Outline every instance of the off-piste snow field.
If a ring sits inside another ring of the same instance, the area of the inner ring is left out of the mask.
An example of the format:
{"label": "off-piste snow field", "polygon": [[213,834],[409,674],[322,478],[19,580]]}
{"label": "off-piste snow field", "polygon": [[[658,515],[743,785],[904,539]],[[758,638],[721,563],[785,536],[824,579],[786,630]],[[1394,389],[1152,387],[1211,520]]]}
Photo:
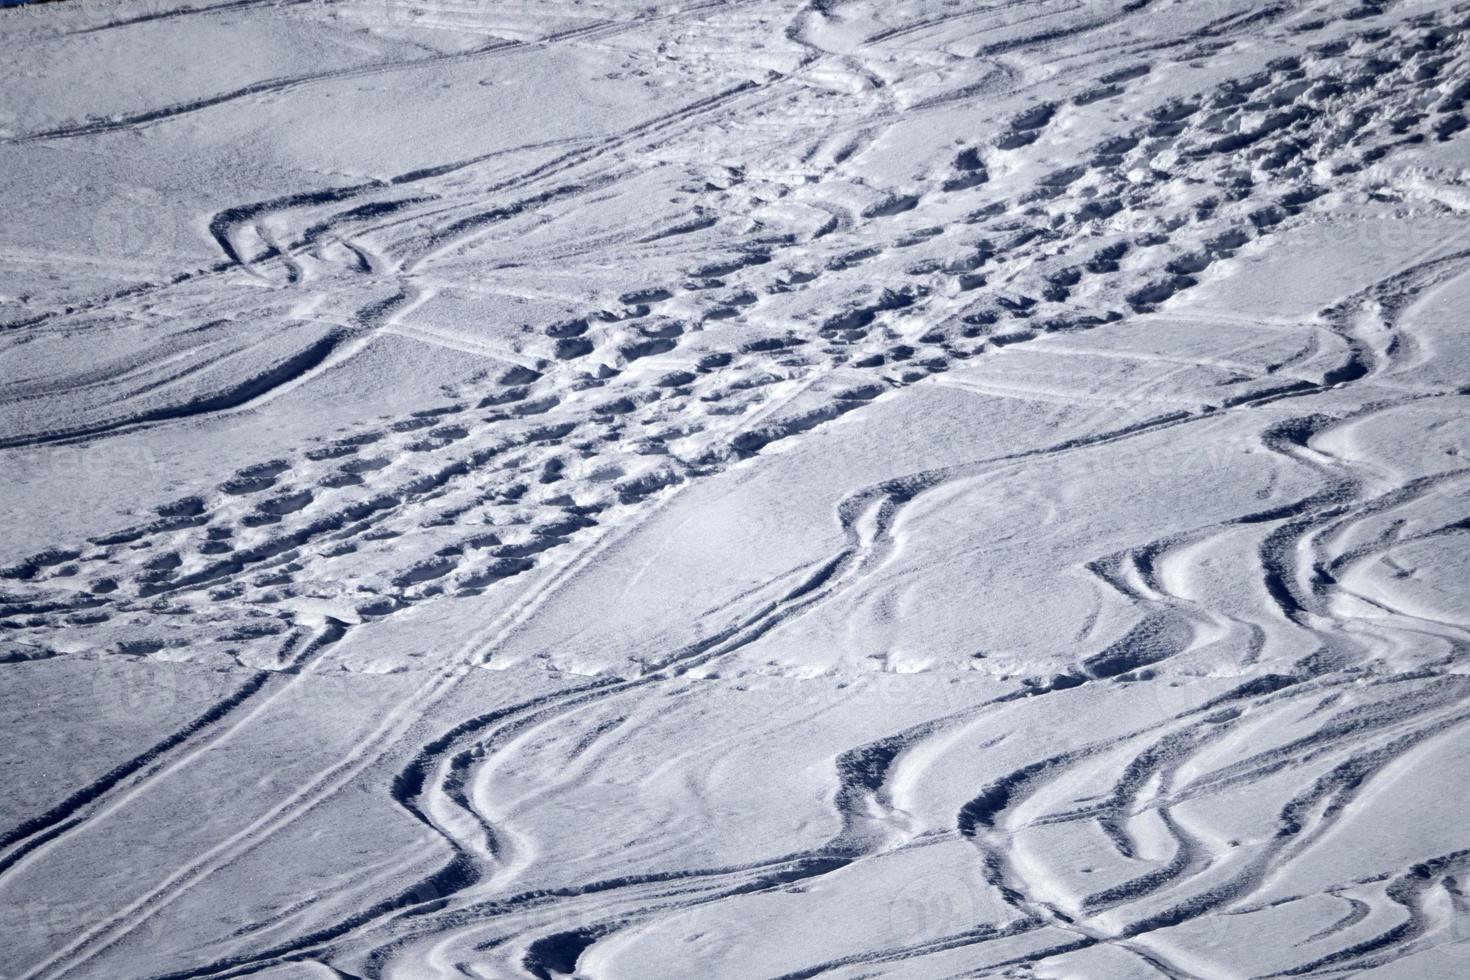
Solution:
{"label": "off-piste snow field", "polygon": [[0,9],[0,973],[6,980],[171,978],[1057,978],[1470,978],[1470,3],[1388,0],[68,0]]}

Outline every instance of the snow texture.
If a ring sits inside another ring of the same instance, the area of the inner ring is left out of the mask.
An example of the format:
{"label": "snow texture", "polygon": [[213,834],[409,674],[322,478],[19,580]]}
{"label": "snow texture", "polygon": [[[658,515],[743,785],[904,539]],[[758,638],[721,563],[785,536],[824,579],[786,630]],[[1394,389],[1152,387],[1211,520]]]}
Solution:
{"label": "snow texture", "polygon": [[946,978],[1470,977],[1470,124],[1470,4],[1435,0],[62,0],[0,9],[0,509],[0,976],[21,978]]}

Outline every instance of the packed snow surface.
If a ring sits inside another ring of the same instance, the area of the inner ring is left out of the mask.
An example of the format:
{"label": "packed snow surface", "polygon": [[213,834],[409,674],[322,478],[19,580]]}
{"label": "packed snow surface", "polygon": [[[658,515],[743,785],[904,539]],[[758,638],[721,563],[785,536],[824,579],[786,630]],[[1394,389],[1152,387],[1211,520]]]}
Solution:
{"label": "packed snow surface", "polygon": [[1470,4],[1413,0],[175,0],[68,0],[0,9],[0,641],[0,975],[19,978],[1039,978],[1470,977]]}

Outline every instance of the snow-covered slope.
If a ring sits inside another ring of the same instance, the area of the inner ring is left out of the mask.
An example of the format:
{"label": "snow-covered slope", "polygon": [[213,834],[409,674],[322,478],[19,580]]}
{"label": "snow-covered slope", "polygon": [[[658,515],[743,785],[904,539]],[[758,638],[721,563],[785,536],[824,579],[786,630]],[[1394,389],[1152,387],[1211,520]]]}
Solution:
{"label": "snow-covered slope", "polygon": [[1016,0],[657,0],[240,0],[67,1],[0,9],[0,203],[0,628],[0,902],[4,977],[1194,977],[1470,975],[1470,745],[1470,549],[1470,151],[1470,4],[1379,0]]}

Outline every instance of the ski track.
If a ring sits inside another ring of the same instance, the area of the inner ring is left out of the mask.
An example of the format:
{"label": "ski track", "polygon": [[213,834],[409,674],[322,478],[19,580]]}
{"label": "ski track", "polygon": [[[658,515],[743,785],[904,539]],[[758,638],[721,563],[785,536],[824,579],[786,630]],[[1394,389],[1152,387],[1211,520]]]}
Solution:
{"label": "ski track", "polygon": [[[1469,718],[1465,626],[1354,590],[1355,576],[1399,550],[1464,529],[1453,522],[1406,532],[1425,503],[1464,491],[1470,466],[1408,475],[1338,451],[1361,426],[1464,395],[1464,388],[1416,380],[1416,341],[1400,327],[1406,311],[1470,271],[1470,241],[1445,239],[1319,308],[1308,347],[1259,371],[1246,350],[1215,350],[1210,367],[1237,377],[1193,406],[1144,407],[975,380],[965,367],[1123,324],[1142,331],[1222,267],[1329,217],[1352,193],[1381,193],[1374,170],[1412,147],[1463,141],[1470,12],[1454,5],[1280,3],[1206,19],[1168,41],[1116,40],[1160,4],[1098,4],[1099,12],[1017,2],[954,10],[827,1],[802,5],[704,2],[401,61],[273,78],[212,95],[5,138],[12,145],[158,137],[184,117],[228,112],[262,95],[309,96],[321,82],[402,77],[550,45],[601,50],[640,34],[776,13],[794,62],[735,82],[712,69],[694,96],[602,136],[551,141],[224,206],[206,220],[216,261],[12,318],[0,336],[5,351],[167,316],[196,326],[269,317],[299,293],[326,296],[338,311],[267,350],[261,340],[224,335],[181,353],[173,335],[70,376],[19,377],[0,405],[39,407],[61,390],[93,403],[0,436],[0,450],[43,453],[259,414],[391,337],[485,361],[479,388],[237,465],[231,478],[156,506],[154,516],[84,541],[63,541],[1,569],[9,670],[30,661],[78,659],[79,635],[114,653],[116,632],[148,635],[161,608],[233,660],[238,681],[190,720],[0,835],[0,889],[211,759],[379,620],[532,583],[450,650],[345,754],[176,867],[147,869],[98,921],[76,923],[43,958],[9,965],[20,978],[98,975],[133,936],[366,779],[442,845],[435,869],[349,914],[241,924],[246,941],[181,953],[169,980],[234,977],[307,962],[350,978],[425,975],[482,954],[504,975],[563,976],[622,938],[703,908],[727,909],[957,840],[969,845],[970,875],[1004,913],[915,943],[859,948],[784,976],[875,975],[913,963],[926,974],[1003,975],[1107,946],[1160,976],[1214,977],[1209,956],[1168,931],[1330,896],[1348,911],[1278,954],[1269,976],[1329,976],[1392,963],[1438,945],[1440,894],[1458,911],[1470,849],[1448,847],[1385,878],[1342,879],[1323,892],[1262,899],[1322,842],[1352,823],[1372,780],[1459,736]],[[822,844],[710,867],[650,862],[613,877],[529,886],[537,827],[521,822],[535,801],[486,798],[494,773],[560,730],[591,732],[535,793],[588,783],[633,716],[683,684],[825,614],[888,575],[902,549],[898,528],[950,494],[1228,425],[1254,433],[1257,450],[1308,489],[1092,557],[1080,569],[1098,591],[1137,613],[1124,635],[1080,651],[1073,666],[854,744],[835,757],[827,797],[836,831]],[[830,501],[842,546],[700,618],[689,644],[646,652],[637,669],[574,680],[450,724],[437,714],[564,590],[696,489],[917,387],[1062,403],[1068,428],[1046,444],[898,474]],[[1229,645],[1241,683],[1202,704],[984,776],[947,827],[925,829],[893,802],[895,779],[927,747],[973,737],[997,715],[1093,691],[1135,691],[1175,665]],[[648,270],[610,302],[543,323],[515,346],[432,323],[421,315],[479,259],[496,273],[594,264],[609,249]],[[683,221],[637,234],[619,227],[564,246],[533,238],[659,171],[683,167],[698,179]],[[894,127],[983,106],[1003,95],[1014,108],[957,138],[946,169],[875,188],[859,163]],[[1080,896],[1042,875],[1018,841],[1049,828],[1094,828],[1132,872]],[[886,54],[966,38],[975,78],[918,99],[885,80]],[[1199,829],[1199,809],[1255,786],[1277,795],[1271,832],[1236,849]],[[1180,570],[1210,551],[1250,554],[1251,615],[1209,602]],[[298,15],[303,5],[240,1],[111,19],[76,32],[100,38],[202,18]],[[275,604],[279,592],[351,578],[351,611],[309,614]],[[343,568],[381,537],[410,527],[452,529],[453,542],[415,539],[361,575]],[[1144,88],[1185,44],[1204,84],[1165,91]],[[740,220],[774,199],[825,216],[815,226]],[[1205,362],[1099,351],[1097,356],[1150,363],[1156,386]],[[565,467],[600,463],[612,475],[572,501]],[[1059,81],[1020,68],[1049,52],[1086,66]],[[742,169],[713,148],[736,132],[759,150]],[[1111,774],[1106,790],[1079,799],[1070,787],[1087,772]],[[1156,860],[1136,835],[1147,819],[1171,851]],[[1235,53],[1265,35],[1296,54]],[[828,108],[834,77],[860,94]],[[1375,609],[1371,620],[1342,613],[1346,599]],[[1082,119],[1106,135],[1075,146]],[[1143,115],[1110,113],[1123,97]]]}

